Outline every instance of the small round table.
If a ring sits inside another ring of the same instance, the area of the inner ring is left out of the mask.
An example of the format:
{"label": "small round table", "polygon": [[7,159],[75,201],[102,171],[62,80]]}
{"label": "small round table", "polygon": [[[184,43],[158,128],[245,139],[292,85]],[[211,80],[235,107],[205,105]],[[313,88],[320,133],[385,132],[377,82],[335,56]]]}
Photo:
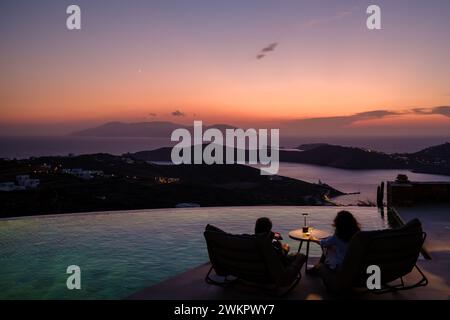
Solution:
{"label": "small round table", "polygon": [[291,239],[299,241],[299,245],[298,252],[299,253],[302,247],[304,241],[305,243],[306,241],[306,252],[305,271],[307,274],[308,270],[308,262],[310,243],[315,241],[319,239],[328,237],[330,235],[328,232],[310,227],[309,228],[309,232],[304,234],[303,229],[298,229],[290,231],[288,235]]}

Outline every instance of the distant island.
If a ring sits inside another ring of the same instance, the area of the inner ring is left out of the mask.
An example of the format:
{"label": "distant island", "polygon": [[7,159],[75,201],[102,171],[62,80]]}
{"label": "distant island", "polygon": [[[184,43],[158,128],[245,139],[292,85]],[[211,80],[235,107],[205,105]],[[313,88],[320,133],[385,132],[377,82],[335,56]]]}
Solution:
{"label": "distant island", "polygon": [[312,164],[316,165],[355,170],[360,169],[407,169],[413,172],[446,175],[450,175],[450,142],[439,145],[430,147],[415,153],[401,153],[389,154],[372,150],[359,148],[339,146],[326,144],[304,145],[299,146],[298,148],[304,152],[298,152],[280,151],[280,161]]}
{"label": "distant island", "polygon": [[[420,173],[450,175],[450,142],[441,145],[435,146],[413,153],[400,153],[388,154],[374,150],[323,143],[316,143],[304,144],[297,147],[300,152],[280,149],[280,161],[287,162],[310,164],[351,170],[366,169],[405,169]],[[96,127],[71,133],[70,136],[95,137],[170,137],[172,131],[178,128],[192,129],[192,127],[166,121],[151,121],[134,123],[112,122]],[[170,154],[171,148],[162,148],[157,150],[145,151],[132,155],[138,159],[152,161],[170,161]],[[204,128],[216,128],[222,131],[236,128],[227,124],[216,124]]]}
{"label": "distant island", "polygon": [[[280,176],[261,176],[259,170],[245,165],[156,165],[129,155],[117,156],[106,154],[87,155],[60,157],[43,157],[24,160],[0,160],[0,184],[9,187],[9,191],[0,192],[0,217],[81,212],[159,208],[182,206],[241,206],[264,205],[322,205],[330,203],[326,200],[344,193],[324,184],[315,184]],[[16,187],[15,180],[28,183]]]}
{"label": "distant island", "polygon": [[[351,170],[364,169],[405,169],[420,173],[450,175],[450,143],[435,146],[413,153],[400,153],[388,154],[374,150],[323,143],[302,144],[296,148],[301,152],[280,149],[280,161],[287,162],[310,164]],[[72,136],[95,137],[170,137],[172,131],[178,128],[185,128],[192,131],[192,127],[166,121],[150,121],[134,123],[112,122],[96,127],[71,133]],[[170,154],[171,148],[161,148],[157,150],[145,151],[134,154],[134,158],[150,161],[170,161]],[[216,128],[222,131],[236,128],[227,124],[216,124],[204,128]]]}
{"label": "distant island", "polygon": [[[415,153],[405,154],[390,154],[366,149],[326,144],[321,143],[319,144],[308,144],[299,146],[296,151],[280,149],[280,161],[284,162],[299,163],[353,170],[386,169],[404,169],[419,173],[424,173],[446,175],[450,175],[450,143],[446,143],[441,145],[430,147]],[[149,151],[145,151],[129,154],[131,158],[148,161],[161,161],[168,162],[172,160],[170,156],[172,148],[168,147]]]}
{"label": "distant island", "polygon": [[[194,130],[192,127],[171,122],[165,121],[152,121],[148,122],[129,123],[119,122],[110,122],[96,127],[70,133],[69,136],[96,137],[143,137],[164,138],[168,138],[175,129],[182,128],[190,130]],[[222,132],[227,129],[234,129],[233,126],[225,124],[215,124],[210,126],[205,126],[205,130],[212,128],[220,129]]]}

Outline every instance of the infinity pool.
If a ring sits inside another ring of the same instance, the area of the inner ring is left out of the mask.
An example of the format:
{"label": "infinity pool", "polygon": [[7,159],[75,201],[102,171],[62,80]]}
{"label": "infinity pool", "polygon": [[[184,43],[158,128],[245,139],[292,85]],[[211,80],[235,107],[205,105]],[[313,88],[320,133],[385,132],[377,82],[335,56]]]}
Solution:
{"label": "infinity pool", "polygon": [[[44,216],[0,220],[0,299],[117,299],[124,298],[140,289],[154,284],[208,261],[206,247],[203,236],[204,227],[208,222],[233,233],[252,233],[254,223],[257,218],[263,216],[270,217],[274,224],[274,230],[280,232],[293,249],[297,248],[297,242],[288,239],[287,233],[291,230],[303,226],[302,212],[310,213],[307,224],[326,231],[332,231],[331,223],[337,211],[343,208],[329,207],[223,207],[216,208],[166,209]],[[383,218],[376,208],[344,207],[354,213],[364,229],[369,230],[388,227],[387,219]],[[66,270],[69,265],[78,265],[81,269],[81,290],[67,290],[66,285],[67,276]],[[312,255],[320,255],[319,248],[313,248]]]}

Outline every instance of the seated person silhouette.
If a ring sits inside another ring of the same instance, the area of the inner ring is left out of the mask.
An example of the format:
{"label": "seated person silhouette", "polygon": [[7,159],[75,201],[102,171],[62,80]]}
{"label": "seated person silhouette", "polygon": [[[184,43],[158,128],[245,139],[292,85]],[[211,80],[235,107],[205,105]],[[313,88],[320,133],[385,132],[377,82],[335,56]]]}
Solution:
{"label": "seated person silhouette", "polygon": [[322,239],[316,239],[315,241],[321,245],[323,252],[322,256],[318,265],[315,266],[312,271],[317,271],[318,268],[324,265],[330,270],[335,271],[342,265],[351,239],[356,233],[360,231],[360,225],[354,216],[348,211],[343,210],[343,211],[338,212],[334,220],[333,226],[336,230],[332,236]]}
{"label": "seated person silhouette", "polygon": [[272,223],[270,219],[266,217],[262,217],[257,220],[255,224],[255,235],[269,235],[270,239],[272,240],[272,244],[277,253],[278,253],[284,264],[289,264],[290,260],[295,259],[295,254],[289,254],[290,248],[288,244],[280,242],[283,239],[279,232],[272,232]]}

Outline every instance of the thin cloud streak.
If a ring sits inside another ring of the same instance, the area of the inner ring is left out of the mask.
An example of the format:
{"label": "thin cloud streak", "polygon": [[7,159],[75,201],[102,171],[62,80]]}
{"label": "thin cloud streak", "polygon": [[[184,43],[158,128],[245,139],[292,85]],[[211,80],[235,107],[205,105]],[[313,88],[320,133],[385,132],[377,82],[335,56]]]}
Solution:
{"label": "thin cloud streak", "polygon": [[[353,114],[346,116],[322,117],[291,120],[281,122],[279,125],[283,132],[292,135],[305,135],[354,134],[360,132],[375,134],[386,134],[392,131],[400,132],[404,133],[404,131],[416,129],[415,126],[419,125],[431,132],[435,129],[433,123],[435,122],[424,121],[419,124],[415,123],[410,126],[406,124],[400,125],[387,124],[380,127],[368,128],[364,126],[354,125],[365,121],[376,120],[388,118],[400,118],[403,116],[413,115],[426,117],[432,115],[439,115],[450,119],[450,106],[437,106],[428,108],[427,107],[415,108],[400,111],[384,110],[375,110]],[[444,132],[450,133],[450,127],[445,121],[442,123],[436,123],[436,127],[441,133]],[[389,127],[389,130],[381,129],[386,126]]]}
{"label": "thin cloud streak", "polygon": [[275,51],[276,47],[277,49],[278,43],[276,42],[274,42],[265,47],[260,50],[256,57],[257,61],[258,60],[262,59],[267,56],[268,53]]}
{"label": "thin cloud streak", "polygon": [[177,111],[173,111],[171,114],[172,116],[177,117],[184,117],[185,115],[185,113],[184,113],[179,110],[175,110]]}
{"label": "thin cloud streak", "polygon": [[421,115],[442,115],[448,117],[450,117],[450,106],[436,106],[438,107],[426,108],[415,108],[411,110],[411,113]]}
{"label": "thin cloud streak", "polygon": [[333,15],[328,17],[312,19],[307,22],[306,25],[311,27],[326,24],[332,22],[341,20],[351,15],[357,10],[360,8],[356,6],[354,7],[353,7],[349,10],[340,11]]}

